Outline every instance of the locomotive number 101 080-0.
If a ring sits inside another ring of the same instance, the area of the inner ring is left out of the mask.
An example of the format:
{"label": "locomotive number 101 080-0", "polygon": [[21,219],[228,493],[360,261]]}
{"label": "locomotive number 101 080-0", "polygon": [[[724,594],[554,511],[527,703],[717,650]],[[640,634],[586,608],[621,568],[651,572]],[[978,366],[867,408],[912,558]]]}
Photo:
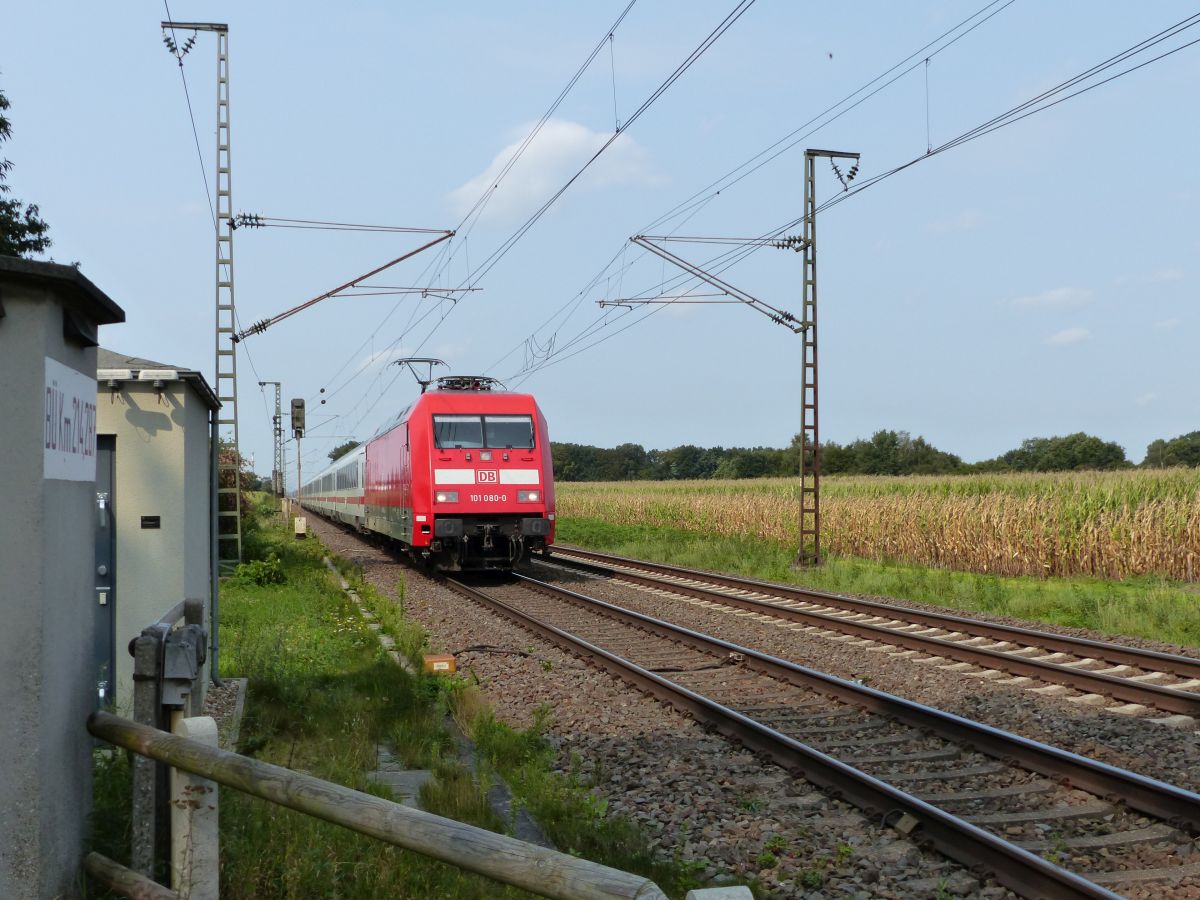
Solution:
{"label": "locomotive number 101 080-0", "polygon": [[469,495],[470,502],[507,502],[509,498],[507,494],[503,493],[474,493]]}

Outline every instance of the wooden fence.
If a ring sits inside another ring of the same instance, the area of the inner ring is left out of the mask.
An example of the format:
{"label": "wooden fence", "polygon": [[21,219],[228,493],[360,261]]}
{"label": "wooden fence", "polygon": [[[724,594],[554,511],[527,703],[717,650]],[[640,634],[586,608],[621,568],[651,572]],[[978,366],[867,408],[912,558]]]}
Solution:
{"label": "wooden fence", "polygon": [[[146,628],[129,648],[135,659],[134,721],[105,712],[92,713],[86,725],[92,736],[135,753],[131,869],[97,853],[88,854],[84,870],[107,888],[138,900],[217,900],[219,888],[218,784],[234,789],[543,896],[573,900],[656,899],[667,896],[649,879],[416,809],[307,775],[219,749],[213,719],[189,714],[199,712],[206,636],[200,625],[203,609],[200,601],[186,601]],[[168,846],[172,889],[153,880]]]}

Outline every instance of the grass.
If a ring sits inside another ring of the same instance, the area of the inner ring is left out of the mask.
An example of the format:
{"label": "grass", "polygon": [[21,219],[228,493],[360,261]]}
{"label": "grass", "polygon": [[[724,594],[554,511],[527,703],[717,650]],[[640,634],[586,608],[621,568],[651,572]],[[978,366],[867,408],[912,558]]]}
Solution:
{"label": "grass", "polygon": [[1087,628],[1115,635],[1130,635],[1200,648],[1200,595],[1193,585],[1180,585],[1150,576],[1117,581],[1089,578],[1007,577],[895,562],[831,555],[819,569],[792,570],[793,548],[743,535],[733,536],[644,524],[617,524],[603,520],[560,517],[557,530],[558,540],[614,553],[690,567],[730,572],[748,577],[794,584],[826,591],[903,598],[960,610],[1013,616],[1030,621]]}
{"label": "grass", "polygon": [[475,715],[469,728],[482,762],[502,776],[551,841],[567,853],[601,861],[616,868],[645,875],[671,896],[683,896],[688,890],[703,886],[697,875],[705,864],[686,861],[677,853],[670,859],[655,857],[643,833],[629,820],[608,815],[607,802],[594,792],[600,773],[583,776],[577,760],[569,773],[553,771],[554,752],[542,735],[552,713],[544,706],[535,711],[535,722],[529,729],[517,730],[494,718],[488,710]]}
{"label": "grass", "polygon": [[[484,798],[493,780],[502,771],[519,777],[519,799],[538,816],[554,843],[573,853],[653,878],[677,896],[697,884],[692,867],[681,861],[656,861],[645,850],[646,838],[627,820],[611,818],[582,784],[555,771],[540,727],[521,732],[496,721],[468,679],[409,674],[391,661],[322,560],[324,552],[317,541],[296,541],[282,528],[263,524],[247,531],[244,547],[255,559],[222,585],[221,674],[250,678],[239,752],[376,795],[389,796],[389,790],[368,780],[382,743],[409,768],[431,769],[435,776],[420,792],[426,810],[496,831],[511,830],[513,823],[500,821]],[[228,898],[373,898],[381,896],[462,897],[525,897],[529,894],[226,788],[221,793],[221,895]],[[128,863],[130,777],[126,754],[98,751],[94,795],[97,850]],[[334,562],[402,654],[417,663],[427,648],[427,633],[403,617],[406,583],[397,583],[395,598],[381,596],[344,560]],[[487,744],[476,776],[460,762],[456,745],[445,724],[451,711]]]}
{"label": "grass", "polygon": [[[956,569],[994,575],[1084,576],[1114,579],[1152,575],[1179,581],[1195,581],[1200,575],[1200,469],[892,477],[838,476],[822,478],[822,527],[825,546],[832,554]],[[772,478],[725,481],[559,483],[557,490],[559,520],[585,519],[656,526],[732,537],[749,534],[784,547],[795,543],[797,532],[796,479]]]}
{"label": "grass", "polygon": [[[259,583],[259,570],[251,565],[225,583],[222,601],[222,674],[248,676],[249,690],[239,752],[384,797],[390,791],[367,780],[377,764],[377,745],[388,744],[408,767],[433,769],[436,778],[424,798],[430,811],[484,827],[499,828],[479,789],[461,767],[443,723],[447,703],[441,683],[433,678],[410,676],[386,657],[374,635],[322,562],[323,550],[316,541],[297,542],[280,529],[261,529],[249,543],[263,559],[277,558],[286,581]],[[222,794],[222,896],[232,898],[299,897],[367,898],[381,896],[525,897],[525,893],[301,814],[226,789]],[[360,581],[353,569],[342,563],[341,570],[354,581],[359,595],[407,656],[419,658],[425,635],[393,612],[393,606]]]}

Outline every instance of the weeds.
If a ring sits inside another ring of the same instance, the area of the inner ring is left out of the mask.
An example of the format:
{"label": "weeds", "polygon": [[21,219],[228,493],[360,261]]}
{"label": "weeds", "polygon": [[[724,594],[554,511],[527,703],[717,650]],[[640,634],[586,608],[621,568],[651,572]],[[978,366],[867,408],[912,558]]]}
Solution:
{"label": "weeds", "polygon": [[[436,776],[421,792],[431,811],[496,829],[503,826],[488,811],[481,789],[457,762],[443,724],[447,704],[440,679],[409,675],[389,659],[322,561],[323,551],[315,541],[294,542],[282,531],[264,528],[255,532],[253,543],[263,559],[277,558],[287,582],[261,584],[254,578],[230,579],[223,588],[221,625],[222,673],[250,678],[240,752],[380,796],[391,796],[388,790],[367,778],[377,767],[378,747],[387,745],[408,767],[432,769]],[[371,898],[381,896],[517,897],[525,894],[430,859],[226,789],[221,794],[222,896],[231,898],[306,897]],[[358,584],[359,599],[410,654],[420,647],[425,636],[391,612],[391,606],[365,585]]]}
{"label": "weeds", "polygon": [[274,552],[269,552],[266,558],[253,560],[238,565],[233,574],[233,580],[240,584],[249,584],[261,586],[286,583],[286,577],[279,559]]}
{"label": "weeds", "polygon": [[[246,541],[263,560],[275,554],[287,582],[260,584],[254,578],[229,579],[222,600],[222,674],[249,676],[250,684],[240,751],[384,797],[390,791],[367,777],[378,765],[378,750],[383,745],[408,768],[431,769],[434,778],[421,788],[420,799],[429,811],[498,831],[513,828],[520,807],[528,809],[559,848],[652,878],[675,896],[698,884],[696,863],[656,859],[644,835],[629,821],[610,816],[607,801],[591,791],[581,778],[553,771],[554,753],[544,735],[554,713],[547,704],[535,709],[531,728],[517,731],[493,719],[470,670],[449,678],[409,674],[391,661],[322,562],[323,551],[316,541],[296,542],[280,529],[260,528]],[[379,896],[516,897],[524,893],[230,790],[222,792],[222,895],[231,898],[304,897],[371,898]],[[338,566],[380,626],[417,668],[429,641],[426,633],[403,617],[398,605],[377,593],[356,570]],[[478,747],[475,775],[459,761],[457,745],[444,725],[448,713],[475,737]],[[501,821],[484,800],[488,787],[503,774],[517,795],[509,821]]]}

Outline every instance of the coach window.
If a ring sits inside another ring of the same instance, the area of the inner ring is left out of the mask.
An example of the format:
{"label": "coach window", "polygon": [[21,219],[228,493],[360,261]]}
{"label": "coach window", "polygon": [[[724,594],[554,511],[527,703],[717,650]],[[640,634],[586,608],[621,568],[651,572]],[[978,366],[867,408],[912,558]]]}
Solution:
{"label": "coach window", "polygon": [[484,447],[482,420],[480,416],[462,415],[433,415],[436,447],[444,449],[455,448],[475,449]]}
{"label": "coach window", "polygon": [[490,448],[507,449],[532,449],[534,444],[533,426],[531,416],[485,416],[486,446]]}

